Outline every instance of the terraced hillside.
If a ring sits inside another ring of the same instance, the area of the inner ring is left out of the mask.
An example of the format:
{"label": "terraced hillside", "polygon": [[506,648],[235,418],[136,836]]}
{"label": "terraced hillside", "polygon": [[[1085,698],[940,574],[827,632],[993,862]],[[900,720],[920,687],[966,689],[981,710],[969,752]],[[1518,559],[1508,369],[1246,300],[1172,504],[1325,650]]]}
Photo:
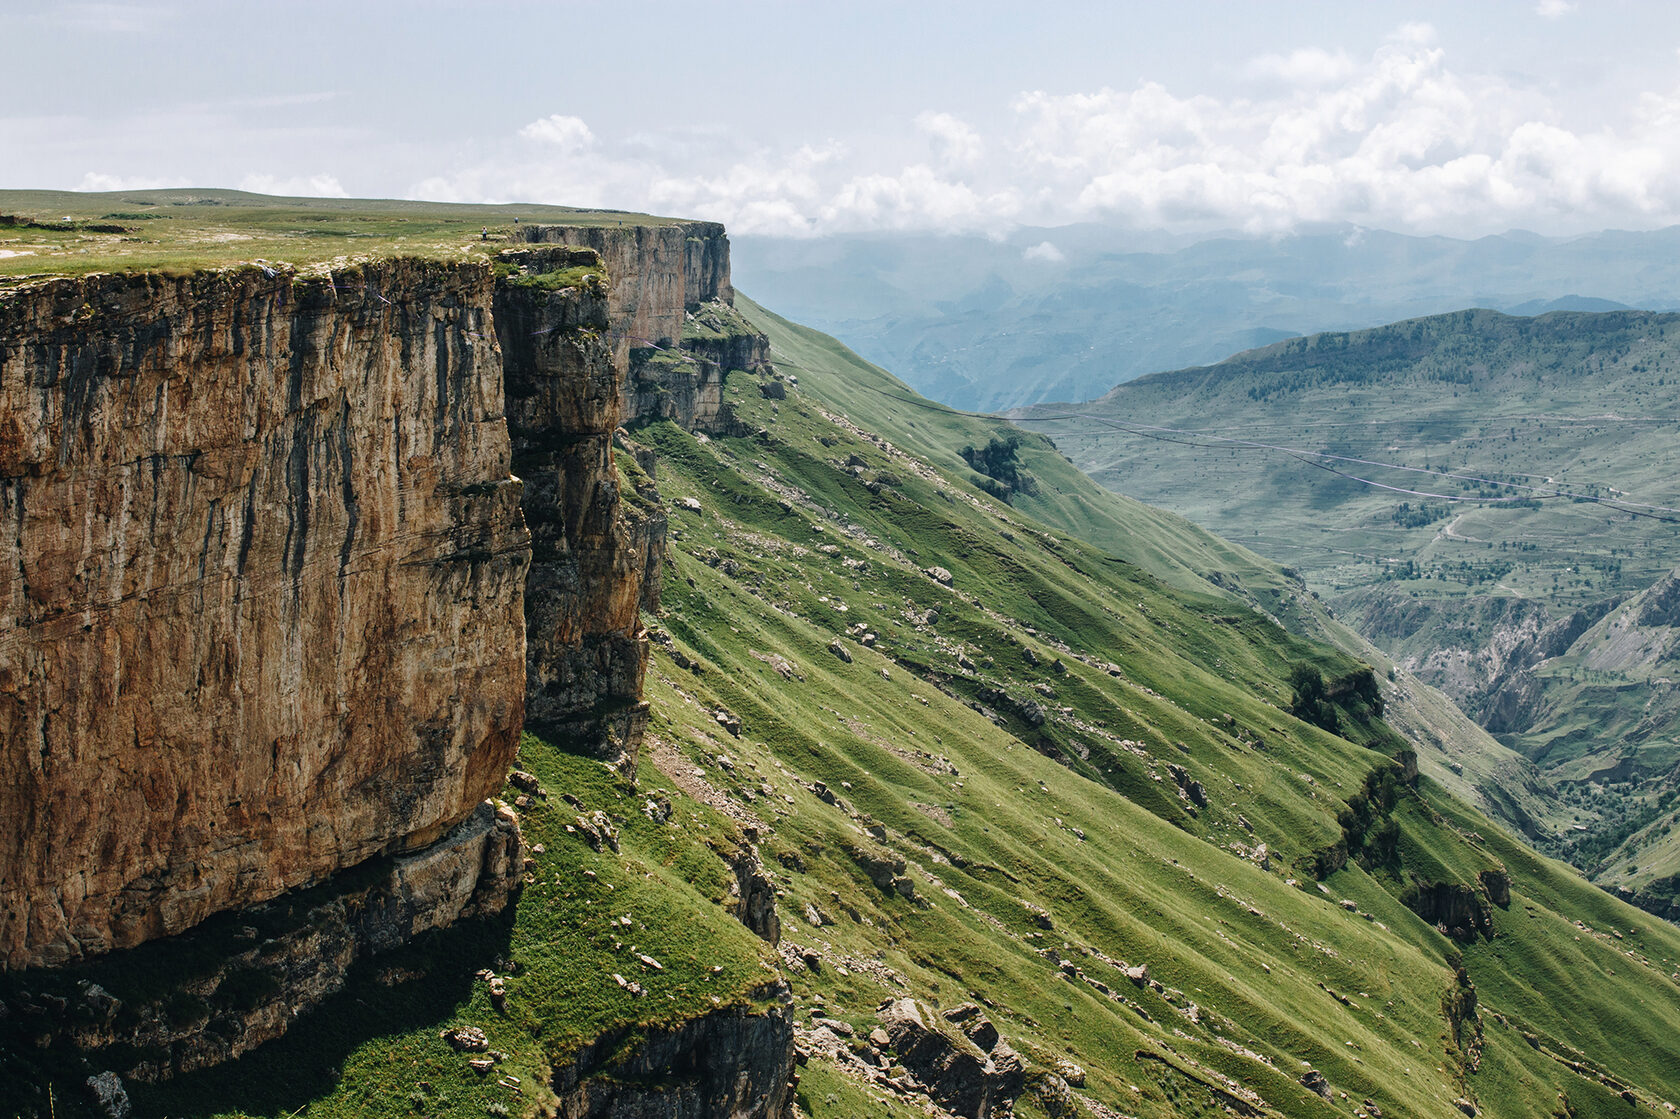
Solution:
{"label": "terraced hillside", "polygon": [[[555,744],[527,737],[515,787],[534,863],[511,923],[432,938],[388,956],[281,1041],[228,1066],[135,1093],[141,1113],[281,1115],[531,1114],[568,1107],[579,1055],[628,1050],[682,1022],[790,1018],[799,1055],[797,1108],[815,1117],[902,1114],[1122,1115],[1620,1115],[1680,1098],[1680,935],[1528,850],[1414,770],[1412,748],[1381,720],[1385,684],[1353,658],[1292,636],[1255,608],[1197,581],[1187,561],[1170,583],[983,491],[960,457],[962,428],[828,342],[743,304],[781,358],[780,376],[730,378],[741,435],[705,439],[662,420],[633,431],[617,457],[629,493],[665,509],[673,527],[649,690],[653,719],[634,789]],[[1065,499],[1114,541],[1128,534],[1112,507],[1057,490],[1049,457],[1028,457],[1041,502]],[[57,1114],[70,1112],[51,1054],[14,1054],[7,1082],[29,1086],[32,1107],[57,1082]],[[503,1060],[481,1076],[439,1033],[478,1027]],[[849,414],[852,402],[887,393],[902,410],[892,437]],[[1138,553],[1171,554],[1165,521],[1138,521]],[[1192,554],[1221,546],[1183,526]]]}
{"label": "terraced hillside", "polygon": [[1647,892],[1647,902],[1667,912],[1652,851],[1674,819],[1676,725],[1672,717],[1669,625],[1658,601],[1679,556],[1672,542],[1680,495],[1672,466],[1680,377],[1679,317],[1638,312],[1556,313],[1529,320],[1475,311],[1283,343],[1211,366],[1144,378],[1088,405],[1044,410],[1040,429],[1104,484],[1169,508],[1293,567],[1344,619],[1416,676],[1445,690],[1502,742],[1534,762],[1568,802],[1556,828],[1508,814],[1534,838],[1612,884]]}

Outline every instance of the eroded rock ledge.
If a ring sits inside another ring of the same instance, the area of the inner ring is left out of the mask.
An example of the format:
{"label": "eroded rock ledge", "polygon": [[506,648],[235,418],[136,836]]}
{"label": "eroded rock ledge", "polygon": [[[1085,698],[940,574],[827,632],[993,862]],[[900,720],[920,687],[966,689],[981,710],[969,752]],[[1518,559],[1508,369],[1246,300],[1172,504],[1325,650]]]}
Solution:
{"label": "eroded rock ledge", "polygon": [[0,1008],[5,1035],[37,1048],[68,1040],[96,1066],[116,1070],[124,1079],[147,1082],[223,1063],[285,1033],[294,1019],[342,988],[353,964],[401,946],[423,932],[504,910],[520,881],[522,854],[518,829],[510,809],[486,801],[442,839],[418,853],[378,858],[314,887],[221,917],[185,934],[136,949],[124,966],[28,972],[12,981]]}
{"label": "eroded rock ledge", "polygon": [[571,1064],[556,1070],[552,1086],[559,1099],[556,1119],[644,1119],[650,1117],[707,1119],[791,1119],[795,1085],[793,1027],[786,986],[777,984],[778,1003],[763,1013],[730,1007],[672,1027],[648,1030],[628,1053],[617,1052],[625,1039],[615,1034],[599,1039],[579,1052]]}

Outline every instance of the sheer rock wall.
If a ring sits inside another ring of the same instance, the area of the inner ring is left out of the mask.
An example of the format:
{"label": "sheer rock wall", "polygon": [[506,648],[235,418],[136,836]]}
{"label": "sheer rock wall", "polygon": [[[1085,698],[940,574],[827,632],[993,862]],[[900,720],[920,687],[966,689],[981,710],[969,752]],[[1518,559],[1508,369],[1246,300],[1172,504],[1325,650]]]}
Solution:
{"label": "sheer rock wall", "polygon": [[6,967],[52,964],[182,931],[220,910],[257,903],[378,855],[434,841],[503,784],[524,712],[524,585],[530,550],[510,461],[488,267],[391,260],[312,280],[254,266],[187,276],[101,275],[45,282],[0,296],[0,847],[0,959]]}

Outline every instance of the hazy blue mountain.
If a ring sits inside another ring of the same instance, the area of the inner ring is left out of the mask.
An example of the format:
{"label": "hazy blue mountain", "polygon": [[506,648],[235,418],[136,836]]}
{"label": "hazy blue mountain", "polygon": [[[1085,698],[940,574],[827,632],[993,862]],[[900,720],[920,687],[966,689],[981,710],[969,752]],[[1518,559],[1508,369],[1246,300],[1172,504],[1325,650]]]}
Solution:
{"label": "hazy blue mountain", "polygon": [[1083,225],[1018,230],[1004,237],[869,234],[807,240],[743,236],[735,239],[734,282],[767,306],[836,335],[863,355],[898,372],[920,391],[963,408],[995,409],[1033,401],[1089,399],[1146,372],[1215,362],[1233,353],[1305,333],[1363,327],[1473,306],[1529,316],[1554,310],[1671,309],[1680,307],[1680,227],[1641,233],[1607,232],[1565,239],[1518,231],[1472,240],[1412,236],[1331,225],[1272,239],[1231,234],[1198,239]]}

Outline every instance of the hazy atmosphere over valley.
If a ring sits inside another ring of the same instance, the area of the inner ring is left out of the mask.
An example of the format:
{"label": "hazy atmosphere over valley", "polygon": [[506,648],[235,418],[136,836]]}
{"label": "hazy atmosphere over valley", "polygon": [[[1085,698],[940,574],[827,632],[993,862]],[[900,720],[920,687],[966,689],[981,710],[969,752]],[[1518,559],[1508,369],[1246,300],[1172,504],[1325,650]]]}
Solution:
{"label": "hazy atmosphere over valley", "polygon": [[0,1119],[481,1116],[556,1119],[1165,1119],[1169,1117],[1625,1117],[1680,1109],[1680,9],[1644,0],[1230,4],[495,0],[0,4]]}

